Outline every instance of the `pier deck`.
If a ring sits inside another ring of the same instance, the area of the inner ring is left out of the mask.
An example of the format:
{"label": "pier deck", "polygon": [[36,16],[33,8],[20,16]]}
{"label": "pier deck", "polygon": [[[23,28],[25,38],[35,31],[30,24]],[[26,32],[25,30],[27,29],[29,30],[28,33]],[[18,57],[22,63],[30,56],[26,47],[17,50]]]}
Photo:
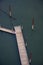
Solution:
{"label": "pier deck", "polygon": [[0,31],[3,31],[9,33],[15,34],[15,31],[13,30],[8,29],[0,26]]}
{"label": "pier deck", "polygon": [[13,34],[16,34],[16,37],[18,48],[19,53],[21,62],[22,65],[29,65],[29,62],[26,50],[25,46],[25,42],[24,41],[22,32],[21,27],[22,26],[16,26],[14,27],[15,31],[13,30],[7,29],[0,26],[0,30],[6,32]]}
{"label": "pier deck", "polygon": [[15,27],[16,36],[18,48],[20,57],[21,63],[21,65],[29,65],[29,62],[26,50],[25,46],[25,42],[24,41],[22,32],[21,27],[22,26],[17,26],[19,27]]}

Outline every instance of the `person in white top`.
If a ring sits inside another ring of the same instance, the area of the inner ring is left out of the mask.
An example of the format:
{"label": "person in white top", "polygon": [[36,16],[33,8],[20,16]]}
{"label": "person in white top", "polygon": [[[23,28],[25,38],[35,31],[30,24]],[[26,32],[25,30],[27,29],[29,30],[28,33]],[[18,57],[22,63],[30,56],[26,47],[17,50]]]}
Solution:
{"label": "person in white top", "polygon": [[32,30],[34,30],[34,16],[32,19]]}
{"label": "person in white top", "polygon": [[30,52],[29,60],[29,64],[31,65],[32,61],[32,52]]}

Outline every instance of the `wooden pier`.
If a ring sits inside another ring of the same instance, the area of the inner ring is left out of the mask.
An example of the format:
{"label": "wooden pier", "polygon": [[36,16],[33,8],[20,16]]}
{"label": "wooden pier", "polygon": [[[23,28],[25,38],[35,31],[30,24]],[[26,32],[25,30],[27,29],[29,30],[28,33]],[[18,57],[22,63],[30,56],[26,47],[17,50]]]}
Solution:
{"label": "wooden pier", "polygon": [[19,27],[15,27],[16,36],[18,47],[20,57],[21,63],[21,65],[29,65],[29,62],[26,50],[25,45],[25,44],[22,33],[21,26],[17,26]]}
{"label": "wooden pier", "polygon": [[0,31],[3,31],[8,33],[15,34],[15,31],[13,30],[8,29],[0,26]]}
{"label": "wooden pier", "polygon": [[22,31],[21,28],[22,30],[21,26],[16,26],[14,27],[15,31],[13,30],[7,29],[0,26],[0,31],[2,31],[7,32],[12,34],[16,34],[16,38],[18,47],[19,55],[20,55],[21,65],[29,65],[29,62],[26,50],[25,45],[25,43],[23,37]]}

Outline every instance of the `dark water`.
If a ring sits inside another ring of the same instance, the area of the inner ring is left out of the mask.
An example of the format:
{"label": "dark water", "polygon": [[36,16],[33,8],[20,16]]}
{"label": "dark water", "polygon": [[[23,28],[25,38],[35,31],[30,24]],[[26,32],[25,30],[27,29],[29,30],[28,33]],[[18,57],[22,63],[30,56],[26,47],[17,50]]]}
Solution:
{"label": "dark water", "polygon": [[0,32],[0,65],[20,65],[20,62],[18,50],[16,39],[16,36],[15,35],[7,34],[9,33]]}
{"label": "dark water", "polygon": [[[0,0],[0,8],[4,10],[5,11],[5,12],[2,12],[1,10],[0,13],[0,25],[1,25],[7,28],[11,29],[15,26],[19,25],[23,26],[23,34],[25,42],[27,42],[27,47],[26,47],[28,55],[29,58],[29,53],[32,52],[32,65],[43,65],[43,0]],[[17,36],[13,35],[3,32],[0,31],[0,65],[21,65],[20,62],[20,60],[18,50],[17,44],[16,37]],[[16,20],[10,19],[8,15],[5,13],[6,12],[9,12],[8,11],[8,7],[10,3],[12,7],[12,14],[15,18],[16,16]],[[31,28],[32,22],[32,18],[34,15],[35,27],[33,32]]]}

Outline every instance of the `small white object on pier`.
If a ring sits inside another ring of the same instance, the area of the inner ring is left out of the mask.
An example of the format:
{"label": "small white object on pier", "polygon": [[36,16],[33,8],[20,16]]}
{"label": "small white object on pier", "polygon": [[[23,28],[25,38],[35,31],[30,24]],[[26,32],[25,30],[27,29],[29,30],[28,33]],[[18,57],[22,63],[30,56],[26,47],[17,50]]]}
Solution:
{"label": "small white object on pier", "polygon": [[29,62],[26,50],[25,45],[25,44],[22,33],[21,28],[21,26],[15,26],[17,27],[13,27],[15,28],[16,36],[18,47],[20,57],[21,63],[23,65],[29,65]]}
{"label": "small white object on pier", "polygon": [[6,32],[13,34],[15,34],[15,31],[13,30],[9,30],[11,29],[4,28],[0,26],[0,30]]}

